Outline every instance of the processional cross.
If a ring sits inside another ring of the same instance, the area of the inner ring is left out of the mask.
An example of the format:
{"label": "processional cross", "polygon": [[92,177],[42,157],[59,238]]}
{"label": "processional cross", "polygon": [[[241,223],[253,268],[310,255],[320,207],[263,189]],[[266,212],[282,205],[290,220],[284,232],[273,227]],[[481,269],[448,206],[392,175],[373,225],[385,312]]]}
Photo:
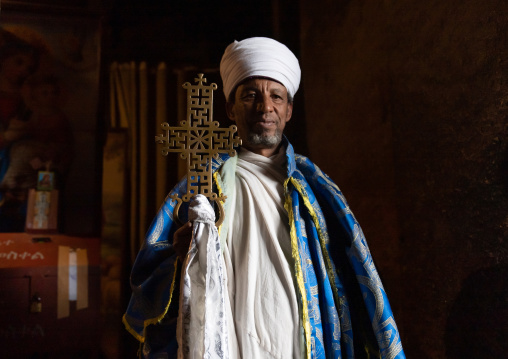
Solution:
{"label": "processional cross", "polygon": [[189,202],[194,195],[201,194],[217,203],[219,210],[219,218],[216,224],[218,228],[224,219],[224,212],[222,204],[227,198],[223,195],[219,196],[213,192],[213,178],[211,162],[213,158],[217,159],[220,153],[228,153],[231,157],[236,155],[235,147],[241,145],[241,140],[235,135],[237,128],[233,125],[228,128],[219,128],[219,122],[213,120],[213,91],[217,89],[217,84],[205,85],[207,81],[203,74],[198,74],[198,77],[194,79],[197,84],[192,86],[188,81],[182,85],[187,91],[187,111],[186,120],[180,121],[180,127],[172,127],[166,122],[161,124],[164,133],[154,137],[156,142],[164,145],[161,151],[164,156],[171,152],[180,153],[180,157],[186,160],[187,166],[187,191],[180,199],[177,194],[169,197],[177,202],[174,212],[174,218],[181,223],[178,214],[179,208],[183,202]]}

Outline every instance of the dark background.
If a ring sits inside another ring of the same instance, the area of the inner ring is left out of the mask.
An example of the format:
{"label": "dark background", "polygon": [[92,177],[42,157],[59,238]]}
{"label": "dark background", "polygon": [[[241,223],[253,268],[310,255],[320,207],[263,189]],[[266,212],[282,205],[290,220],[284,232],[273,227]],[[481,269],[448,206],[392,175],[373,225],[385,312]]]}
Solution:
{"label": "dark background", "polygon": [[[365,233],[392,305],[407,356],[411,358],[501,358],[507,355],[507,337],[508,193],[508,80],[508,3],[500,0],[483,2],[467,0],[431,1],[331,1],[286,0],[249,2],[229,1],[75,1],[60,4],[86,16],[97,17],[103,25],[102,61],[105,77],[111,61],[146,61],[152,65],[164,60],[170,70],[193,66],[199,68],[218,68],[223,51],[230,42],[252,36],[270,36],[284,43],[296,53],[302,67],[302,84],[295,98],[295,114],[287,130],[297,152],[307,155],[334,179],[346,196]],[[36,6],[10,1],[10,8],[37,12]],[[98,115],[99,131],[107,132],[105,107]],[[100,87],[103,99],[109,94],[105,83]],[[129,348],[131,338],[127,336],[121,347]],[[135,357],[135,349],[124,356]],[[47,11],[59,13],[58,6]]]}

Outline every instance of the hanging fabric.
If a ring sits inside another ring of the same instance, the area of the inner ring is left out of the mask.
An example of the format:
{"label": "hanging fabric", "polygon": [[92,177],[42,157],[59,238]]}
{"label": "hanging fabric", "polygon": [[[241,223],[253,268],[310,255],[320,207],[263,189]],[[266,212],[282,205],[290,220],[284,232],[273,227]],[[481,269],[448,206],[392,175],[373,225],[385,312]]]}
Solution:
{"label": "hanging fabric", "polygon": [[[113,63],[110,68],[110,129],[123,129],[127,131],[129,136],[128,156],[129,200],[128,219],[129,227],[130,259],[132,264],[141,245],[141,241],[149,224],[147,219],[153,214],[153,209],[148,207],[148,203],[159,203],[163,201],[166,190],[164,180],[153,181],[152,178],[164,178],[166,174],[166,167],[162,163],[165,159],[159,160],[160,154],[154,152],[149,143],[151,139],[149,134],[155,128],[160,128],[160,123],[167,121],[165,102],[166,84],[165,74],[156,74],[156,101],[150,101],[149,95],[150,75],[146,62],[136,63],[132,61],[127,63]],[[149,106],[157,106],[156,119],[150,121],[149,114]],[[155,168],[156,176],[151,175],[148,164],[154,161],[154,157],[158,163]],[[154,195],[153,189],[156,184],[155,198],[148,198]],[[159,69],[165,69],[165,64],[160,64]]]}

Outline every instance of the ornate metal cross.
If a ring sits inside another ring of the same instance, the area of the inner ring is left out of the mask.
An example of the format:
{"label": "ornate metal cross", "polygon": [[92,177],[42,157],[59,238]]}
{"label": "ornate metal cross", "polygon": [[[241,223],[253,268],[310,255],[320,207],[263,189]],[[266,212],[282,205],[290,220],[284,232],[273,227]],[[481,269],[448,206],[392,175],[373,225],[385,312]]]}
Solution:
{"label": "ornate metal cross", "polygon": [[187,191],[180,199],[176,194],[170,197],[178,202],[174,212],[174,217],[179,223],[178,211],[182,202],[188,202],[195,194],[201,194],[217,203],[219,210],[219,219],[215,224],[219,227],[225,217],[221,201],[225,201],[226,195],[219,196],[213,192],[211,159],[218,158],[220,153],[229,153],[230,157],[236,155],[235,147],[241,145],[241,140],[235,135],[237,128],[233,125],[228,128],[219,128],[219,122],[213,120],[213,91],[217,89],[217,85],[213,82],[210,86],[204,85],[207,81],[203,74],[198,74],[198,77],[194,79],[197,84],[192,86],[188,81],[183,86],[187,91],[187,111],[186,120],[181,121],[179,127],[172,127],[166,122],[161,124],[164,133],[154,137],[156,142],[164,145],[161,151],[164,156],[171,152],[180,153],[180,157],[187,161]]}

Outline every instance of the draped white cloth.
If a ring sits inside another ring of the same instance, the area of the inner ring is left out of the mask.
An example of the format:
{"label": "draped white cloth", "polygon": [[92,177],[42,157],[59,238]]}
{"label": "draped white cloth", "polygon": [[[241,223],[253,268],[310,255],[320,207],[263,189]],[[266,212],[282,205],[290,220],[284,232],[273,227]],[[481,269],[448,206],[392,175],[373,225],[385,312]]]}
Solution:
{"label": "draped white cloth", "polygon": [[228,198],[231,211],[225,249],[221,249],[213,210],[204,196],[198,195],[194,197],[189,210],[189,218],[194,224],[191,245],[183,268],[181,288],[180,310],[177,325],[178,359],[197,358],[216,358],[255,359],[259,358],[296,359],[303,357],[303,342],[298,303],[294,281],[294,263],[291,252],[291,242],[288,223],[288,215],[284,207],[285,152],[283,148],[279,153],[269,158],[241,149],[236,167],[235,188]]}
{"label": "draped white cloth", "polygon": [[286,176],[285,155],[284,149],[270,159],[242,149],[237,164],[234,194],[227,199],[232,207],[224,259],[227,272],[227,284],[232,315],[229,324],[231,333],[236,333],[237,351],[232,357],[245,359],[254,358],[300,358],[302,346],[298,304],[293,277],[293,265],[287,213],[284,207],[284,192],[283,183]]}
{"label": "draped white cloth", "polygon": [[229,359],[228,330],[226,316],[227,295],[226,290],[226,283],[223,270],[223,262],[218,234],[215,224],[215,214],[207,198],[202,195],[197,195],[192,199],[189,210],[189,220],[193,221],[193,236],[186,260],[182,267],[181,298],[177,325],[178,359]]}

